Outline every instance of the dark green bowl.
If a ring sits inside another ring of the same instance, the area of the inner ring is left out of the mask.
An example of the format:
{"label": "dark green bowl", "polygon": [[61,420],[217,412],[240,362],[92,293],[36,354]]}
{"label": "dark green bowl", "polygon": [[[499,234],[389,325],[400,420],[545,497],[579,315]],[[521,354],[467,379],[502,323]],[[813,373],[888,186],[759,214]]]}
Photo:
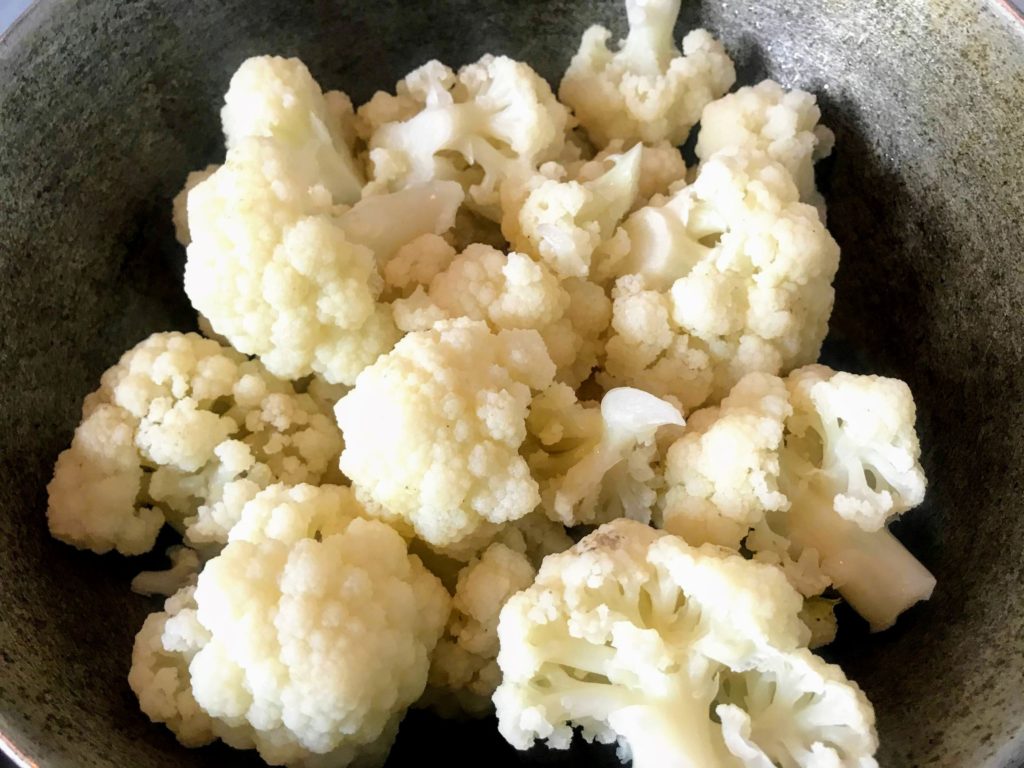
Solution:
{"label": "dark green bowl", "polygon": [[[216,112],[233,69],[248,55],[269,52],[301,56],[326,86],[346,89],[358,102],[432,56],[456,65],[493,51],[524,58],[556,82],[586,25],[597,20],[621,30],[622,14],[618,0],[404,3],[397,0],[43,0],[0,41],[0,504],[0,730],[5,747],[25,765],[150,768],[256,764],[253,758],[214,748],[190,753],[141,715],[126,682],[132,636],[155,603],[128,593],[128,581],[140,563],[79,553],[48,538],[44,521],[45,487],[56,453],[69,441],[82,397],[122,351],[154,330],[192,327],[192,315],[180,286],[183,252],[173,240],[169,204],[188,171],[215,160],[222,151]],[[930,487],[927,503],[897,528],[939,579],[935,597],[881,636],[869,636],[858,619],[845,615],[840,641],[831,653],[866,690],[878,709],[882,766],[1008,767],[1024,765],[1024,239],[1024,25],[994,0],[710,0],[685,9],[683,24],[703,23],[722,36],[740,65],[742,83],[766,75],[818,92],[838,150],[823,173],[832,229],[843,250],[828,359],[848,368],[904,377],[915,391]],[[491,723],[456,727],[417,713],[407,724],[389,765],[412,765],[435,756],[453,766],[539,762],[579,765],[614,761],[605,750],[579,750],[562,757],[517,756],[494,735]]]}

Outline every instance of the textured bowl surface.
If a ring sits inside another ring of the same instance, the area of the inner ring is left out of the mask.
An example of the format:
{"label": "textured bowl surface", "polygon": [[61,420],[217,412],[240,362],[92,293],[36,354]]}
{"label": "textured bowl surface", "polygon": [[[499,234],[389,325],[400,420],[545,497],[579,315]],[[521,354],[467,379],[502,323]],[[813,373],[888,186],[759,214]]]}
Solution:
{"label": "textured bowl surface", "polygon": [[[133,634],[156,603],[128,593],[128,581],[141,562],[79,553],[47,537],[44,487],[57,452],[68,443],[82,398],[120,353],[152,331],[193,326],[180,283],[184,255],[173,239],[169,203],[188,172],[220,156],[217,110],[232,70],[248,55],[270,52],[301,56],[325,86],[346,89],[358,102],[432,56],[457,65],[492,51],[524,58],[556,82],[586,25],[598,21],[622,30],[621,6],[611,0],[364,2],[341,0],[49,0],[41,3],[0,42],[0,504],[0,731],[25,763],[60,768],[254,765],[254,759],[218,747],[190,753],[141,715],[125,680]],[[858,619],[844,613],[840,643],[830,652],[867,691],[878,711],[883,767],[1006,768],[1024,763],[1024,351],[1024,27],[995,0],[711,0],[686,6],[681,26],[702,23],[721,35],[741,66],[741,83],[766,75],[818,92],[838,149],[823,171],[831,225],[843,251],[828,362],[907,379],[916,395],[930,487],[927,503],[896,528],[940,580],[934,597],[882,636],[869,636]],[[517,756],[494,735],[491,723],[459,727],[414,714],[388,765],[417,765],[425,754],[452,764],[613,764],[607,750],[582,749],[563,757]]]}

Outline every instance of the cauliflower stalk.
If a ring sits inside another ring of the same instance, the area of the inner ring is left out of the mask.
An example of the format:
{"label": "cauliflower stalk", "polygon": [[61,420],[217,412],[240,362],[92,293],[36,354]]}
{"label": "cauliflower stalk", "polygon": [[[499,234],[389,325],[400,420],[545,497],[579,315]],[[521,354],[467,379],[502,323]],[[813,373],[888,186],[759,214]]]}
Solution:
{"label": "cauliflower stalk", "polygon": [[421,695],[426,682],[430,654],[443,629],[450,600],[440,583],[408,552],[401,536],[381,522],[358,518],[359,507],[348,489],[335,486],[271,486],[253,499],[246,507],[228,546],[205,566],[195,587],[188,587],[168,600],[164,611],[150,615],[136,639],[129,682],[151,720],[165,723],[186,746],[199,746],[218,738],[237,748],[254,749],[271,765],[344,766],[358,760],[383,760],[406,708]]}
{"label": "cauliflower stalk", "polygon": [[100,387],[85,399],[82,422],[76,430],[70,447],[58,457],[50,484],[47,516],[52,535],[68,543],[100,553],[114,549],[128,556],[150,551],[165,520],[184,530],[194,543],[223,543],[245,504],[261,489],[274,482],[320,482],[333,477],[342,439],[330,416],[309,395],[296,393],[290,384],[272,377],[259,362],[247,360],[236,351],[194,334],[157,333],[140,343],[103,375]]}
{"label": "cauliflower stalk", "polygon": [[501,525],[526,516],[540,501],[538,486],[518,451],[526,436],[525,423],[532,393],[549,386],[556,371],[537,331],[500,331],[493,334],[484,323],[463,318],[436,323],[431,330],[409,333],[393,349],[360,375],[353,389],[338,402],[335,412],[346,443],[339,463],[370,513],[411,530],[428,544],[467,561],[497,533]]}
{"label": "cauliflower stalk", "polygon": [[569,112],[555,98],[546,82],[527,65],[504,56],[485,55],[478,62],[462,67],[457,74],[436,60],[418,68],[397,84],[395,96],[380,91],[358,111],[363,134],[368,144],[372,179],[368,189],[373,192],[399,189],[433,179],[459,180],[467,192],[467,204],[479,214],[500,222],[499,190],[501,182],[512,173],[533,170],[543,163],[558,158],[565,144],[567,128],[571,127]]}
{"label": "cauliflower stalk", "polygon": [[[473,244],[457,256],[452,256],[447,266],[429,280],[429,287],[418,286],[408,298],[395,300],[393,307],[396,323],[402,331],[428,330],[436,321],[461,317],[485,321],[492,330],[535,330],[539,332],[557,369],[556,378],[577,387],[598,363],[602,336],[610,318],[610,304],[600,287],[579,278],[561,282],[551,270],[520,252],[504,253],[484,244]],[[419,247],[415,253],[424,257],[407,264],[423,276],[435,265],[450,258],[431,244],[429,251]],[[397,284],[409,285],[418,277],[402,278],[391,270],[391,279]]]}
{"label": "cauliflower stalk", "polygon": [[534,446],[527,450],[527,457],[534,474],[540,481],[543,510],[552,519],[568,526],[603,523],[622,516],[649,523],[656,498],[659,475],[652,466],[658,459],[657,432],[662,427],[684,425],[683,417],[675,406],[638,389],[628,388],[613,389],[603,396],[599,409],[579,403],[571,389],[563,385],[556,385],[535,397],[527,423]]}
{"label": "cauliflower stalk", "polygon": [[596,24],[586,30],[560,85],[559,98],[572,109],[592,140],[601,148],[615,139],[653,143],[666,140],[677,146],[684,142],[706,104],[726,93],[735,81],[735,69],[723,47],[704,29],[693,30],[683,38],[681,52],[674,46],[673,31],[680,9],[680,0],[625,0],[630,33],[614,52],[607,47],[612,32]]}
{"label": "cauliflower stalk", "polygon": [[461,715],[484,716],[493,710],[491,698],[502,677],[496,661],[499,648],[497,628],[500,609],[512,595],[530,586],[536,574],[535,568],[524,555],[500,543],[494,543],[459,572],[452,602],[452,612],[444,635],[438,643],[432,658],[427,691],[421,703],[428,704],[443,716]]}
{"label": "cauliflower stalk", "polygon": [[827,765],[860,768],[877,765],[872,756],[877,747],[873,709],[857,685],[803,647],[810,633],[798,617],[802,599],[778,570],[708,545],[697,550],[676,537],[622,518],[599,528],[569,551],[546,559],[533,586],[511,598],[502,610],[498,630],[501,646],[498,661],[504,677],[494,696],[501,734],[515,747],[526,750],[539,738],[555,749],[567,749],[577,726],[585,739],[619,744],[622,757],[631,757],[634,768],[693,768]]}
{"label": "cauliflower stalk", "polygon": [[680,190],[661,205],[644,208],[630,216],[604,250],[598,272],[609,280],[618,277],[613,294],[612,333],[608,341],[602,383],[609,387],[631,382],[659,395],[676,397],[686,408],[721,398],[747,372],[783,373],[816,360],[826,333],[834,295],[832,281],[838,266],[839,249],[812,207],[799,202],[797,190],[787,171],[761,151],[742,149],[722,151],[705,162],[693,184]]}

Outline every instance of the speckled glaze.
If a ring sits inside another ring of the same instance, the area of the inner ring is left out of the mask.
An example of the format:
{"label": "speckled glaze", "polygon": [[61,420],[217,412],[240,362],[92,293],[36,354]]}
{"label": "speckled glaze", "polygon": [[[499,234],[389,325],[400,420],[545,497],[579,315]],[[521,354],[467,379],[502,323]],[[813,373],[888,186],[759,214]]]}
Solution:
{"label": "speckled glaze", "polygon": [[[187,172],[219,157],[217,109],[231,72],[248,55],[269,52],[301,56],[321,81],[361,100],[432,56],[456,65],[493,51],[525,58],[555,82],[586,25],[599,21],[621,30],[622,12],[614,0],[413,3],[328,0],[53,0],[41,3],[0,42],[0,559],[0,732],[23,763],[56,768],[179,768],[256,765],[255,759],[219,748],[188,752],[141,715],[125,680],[133,634],[156,604],[128,593],[128,580],[146,561],[89,556],[52,541],[45,532],[45,487],[55,455],[69,441],[82,397],[121,352],[152,331],[193,326],[180,281],[184,253],[173,240],[169,204]],[[885,767],[1004,768],[1024,765],[1024,380],[1024,41],[1024,26],[994,0],[710,0],[686,6],[681,26],[700,22],[721,35],[740,65],[742,83],[767,75],[817,92],[837,137],[837,152],[822,170],[832,228],[844,251],[827,360],[849,369],[901,376],[916,393],[930,487],[927,502],[897,529],[940,580],[934,598],[881,636],[872,636],[848,613],[832,656],[864,687],[876,705]],[[612,765],[609,751],[588,747],[560,757],[518,756],[494,734],[491,722],[459,727],[414,713],[388,764],[399,767],[439,758],[451,766],[523,764]]]}

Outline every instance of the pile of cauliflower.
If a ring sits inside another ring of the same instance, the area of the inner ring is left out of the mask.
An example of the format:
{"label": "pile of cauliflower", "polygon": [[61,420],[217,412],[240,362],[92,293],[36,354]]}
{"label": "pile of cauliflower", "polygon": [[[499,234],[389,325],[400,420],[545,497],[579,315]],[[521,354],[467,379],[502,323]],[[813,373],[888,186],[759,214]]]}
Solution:
{"label": "pile of cauliflower", "polygon": [[[496,716],[500,732],[513,747],[566,749],[576,737],[612,744],[638,768],[870,768],[878,744],[872,707],[858,686],[809,650],[835,638],[834,605],[843,598],[878,631],[932,592],[935,580],[886,527],[925,497],[913,397],[901,380],[837,372],[816,363],[829,323],[839,256],[814,179],[814,163],[833,148],[812,95],[767,81],[733,91],[735,67],[721,44],[703,29],[673,37],[680,0],[626,0],[629,34],[615,45],[604,27],[588,28],[556,94],[528,64],[491,54],[456,70],[431,60],[356,110],[344,92],[323,91],[300,60],[250,58],[233,74],[221,114],[227,149],[222,164],[191,174],[173,209],[178,238],[188,251],[183,284],[203,333],[155,333],[122,356],[86,399],[71,445],[57,459],[46,514],[52,535],[81,549],[137,556],[177,537],[168,571],[140,573],[134,590],[168,597],[137,633],[128,680],[145,714],[192,747],[220,740],[275,765],[335,767],[383,763],[408,707],[428,707],[444,717]],[[688,167],[678,147],[696,127],[696,166]]]}

